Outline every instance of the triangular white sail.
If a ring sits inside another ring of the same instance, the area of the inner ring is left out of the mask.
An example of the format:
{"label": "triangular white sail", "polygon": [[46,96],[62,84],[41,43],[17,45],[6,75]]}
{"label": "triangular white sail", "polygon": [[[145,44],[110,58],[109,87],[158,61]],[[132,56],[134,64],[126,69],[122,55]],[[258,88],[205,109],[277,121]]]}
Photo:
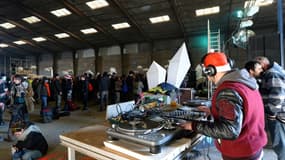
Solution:
{"label": "triangular white sail", "polygon": [[188,55],[188,54],[185,43],[183,43],[171,60],[170,59],[167,75],[167,83],[171,84],[178,88],[179,88],[181,84],[191,65],[190,62]]}
{"label": "triangular white sail", "polygon": [[157,86],[159,84],[163,82],[165,82],[166,72],[166,70],[157,63],[154,61],[153,61],[149,69],[146,74],[147,76],[147,80],[149,89],[150,89]]}

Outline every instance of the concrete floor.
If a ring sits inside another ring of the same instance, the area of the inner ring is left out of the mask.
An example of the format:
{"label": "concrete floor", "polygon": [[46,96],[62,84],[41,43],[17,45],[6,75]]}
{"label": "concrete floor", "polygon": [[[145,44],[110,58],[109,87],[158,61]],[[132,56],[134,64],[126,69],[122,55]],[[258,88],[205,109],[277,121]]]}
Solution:
{"label": "concrete floor", "polygon": [[[97,112],[97,107],[94,105],[90,107],[88,111],[83,111],[79,110],[71,112],[71,115],[66,117],[62,117],[58,120],[55,120],[51,123],[41,123],[39,113],[38,106],[33,113],[30,113],[30,119],[38,125],[41,129],[49,143],[49,152],[55,152],[59,150],[65,151],[65,148],[59,144],[59,135],[63,133],[72,131],[87,126],[105,122],[105,112]],[[212,144],[208,146],[198,150],[203,154],[199,157],[194,160],[221,160],[221,157],[219,153]],[[0,141],[0,160],[11,160],[10,147],[15,142],[10,142]],[[270,149],[264,149],[265,154],[264,156],[264,160],[277,160],[275,153]],[[7,126],[0,127],[0,136],[6,136]],[[9,119],[9,114],[6,112],[4,117],[7,125]]]}

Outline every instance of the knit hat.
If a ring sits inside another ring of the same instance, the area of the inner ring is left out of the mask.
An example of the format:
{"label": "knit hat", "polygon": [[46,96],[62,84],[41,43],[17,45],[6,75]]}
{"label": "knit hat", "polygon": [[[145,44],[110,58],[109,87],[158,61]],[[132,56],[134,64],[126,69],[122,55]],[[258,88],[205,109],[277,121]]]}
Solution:
{"label": "knit hat", "polygon": [[231,70],[231,67],[227,59],[227,57],[224,53],[220,52],[210,52],[212,53],[208,53],[203,59],[203,63],[205,67],[214,66],[216,68],[216,72],[223,72]]}

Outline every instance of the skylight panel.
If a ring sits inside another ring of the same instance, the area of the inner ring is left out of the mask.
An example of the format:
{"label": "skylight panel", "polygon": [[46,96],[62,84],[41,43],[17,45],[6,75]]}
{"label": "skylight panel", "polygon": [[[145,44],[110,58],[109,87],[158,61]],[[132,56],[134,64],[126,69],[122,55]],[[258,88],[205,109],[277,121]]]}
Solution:
{"label": "skylight panel", "polygon": [[112,24],[112,27],[117,30],[120,29],[129,28],[130,27],[129,23],[125,22],[122,23]]}
{"label": "skylight panel", "polygon": [[148,19],[150,20],[152,24],[166,22],[170,20],[169,16],[167,15],[162,15],[164,16],[152,17]]}
{"label": "skylight panel", "polygon": [[58,17],[63,17],[71,14],[71,12],[65,8],[61,8],[61,9],[51,11],[50,13],[51,13]]}
{"label": "skylight panel", "polygon": [[260,6],[265,6],[270,5],[275,1],[273,0],[258,0],[254,1],[245,1],[244,6],[244,8],[247,8],[249,6],[253,6],[251,5],[262,7]]}
{"label": "skylight panel", "polygon": [[71,36],[70,35],[66,33],[60,33],[53,35],[60,39],[62,38],[66,38]]}
{"label": "skylight panel", "polygon": [[86,6],[87,5],[92,9],[97,9],[102,8],[110,5],[109,4],[106,0],[96,0],[92,1],[86,2]]}
{"label": "skylight panel", "polygon": [[86,28],[88,29],[84,29],[80,30],[82,33],[87,34],[92,34],[97,32],[97,30],[93,28]]}
{"label": "skylight panel", "polygon": [[37,42],[41,42],[46,41],[46,38],[42,37],[36,37],[31,39],[33,39],[33,40]]}
{"label": "skylight panel", "polygon": [[9,45],[4,43],[0,43],[0,48],[5,48],[9,46]]}
{"label": "skylight panel", "polygon": [[25,21],[30,24],[36,23],[42,21],[37,17],[33,16],[29,16],[31,17],[22,18],[23,21]]}
{"label": "skylight panel", "polygon": [[0,24],[1,27],[7,29],[11,29],[16,27],[16,25],[6,22],[7,23],[4,23]]}
{"label": "skylight panel", "polygon": [[18,41],[17,41],[12,42],[18,45],[22,45],[27,43],[21,40]]}
{"label": "skylight panel", "polygon": [[220,12],[220,7],[219,6],[215,6],[215,7],[206,8],[202,9],[198,9],[194,12],[196,12],[196,16],[202,16],[206,15],[215,14]]}

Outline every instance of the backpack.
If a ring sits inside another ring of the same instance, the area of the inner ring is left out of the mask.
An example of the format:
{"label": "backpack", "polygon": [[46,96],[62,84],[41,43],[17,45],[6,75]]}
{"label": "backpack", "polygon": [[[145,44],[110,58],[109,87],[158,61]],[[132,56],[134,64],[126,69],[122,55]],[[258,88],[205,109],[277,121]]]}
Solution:
{"label": "backpack", "polygon": [[88,91],[91,92],[92,92],[94,88],[93,87],[93,86],[89,81],[88,86]]}

